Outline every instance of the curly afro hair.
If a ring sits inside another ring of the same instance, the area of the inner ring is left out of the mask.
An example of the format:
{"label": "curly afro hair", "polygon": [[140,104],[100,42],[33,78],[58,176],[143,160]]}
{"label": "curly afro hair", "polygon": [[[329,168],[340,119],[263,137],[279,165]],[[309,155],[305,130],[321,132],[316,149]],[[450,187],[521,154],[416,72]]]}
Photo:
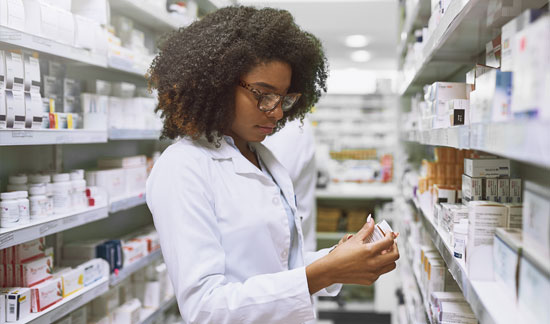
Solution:
{"label": "curly afro hair", "polygon": [[252,7],[236,6],[223,8],[205,16],[203,19],[169,34],[161,44],[160,51],[148,71],[149,86],[158,90],[159,103],[157,109],[162,115],[164,122],[162,137],[173,139],[182,136],[190,136],[195,139],[204,135],[209,142],[219,142],[219,138],[230,128],[235,116],[235,89],[241,76],[247,73],[259,64],[277,60],[288,63],[292,69],[292,77],[289,92],[300,92],[302,96],[293,109],[285,113],[277,126],[279,130],[289,120],[302,119],[321,96],[322,91],[326,92],[327,62],[320,42],[316,37],[297,26],[291,14],[287,11],[270,8],[257,9]]}

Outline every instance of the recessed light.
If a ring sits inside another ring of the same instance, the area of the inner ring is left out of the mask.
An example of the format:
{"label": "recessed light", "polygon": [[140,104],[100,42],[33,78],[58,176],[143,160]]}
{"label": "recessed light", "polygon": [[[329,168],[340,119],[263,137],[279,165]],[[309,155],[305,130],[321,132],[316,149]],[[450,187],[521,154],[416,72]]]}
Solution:
{"label": "recessed light", "polygon": [[365,50],[358,50],[351,53],[351,59],[356,62],[366,62],[370,60],[371,58],[371,53]]}
{"label": "recessed light", "polygon": [[363,35],[351,35],[346,37],[345,44],[349,47],[355,48],[359,48],[367,46],[369,43],[369,38]]}

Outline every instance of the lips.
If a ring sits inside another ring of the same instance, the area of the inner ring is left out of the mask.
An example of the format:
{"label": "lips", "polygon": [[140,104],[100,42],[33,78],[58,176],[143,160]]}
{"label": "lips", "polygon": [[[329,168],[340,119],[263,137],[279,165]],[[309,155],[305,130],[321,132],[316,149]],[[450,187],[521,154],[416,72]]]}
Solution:
{"label": "lips", "polygon": [[273,131],[275,127],[273,126],[263,126],[257,125],[259,126],[255,126],[260,130],[261,133],[265,134],[269,134],[273,133]]}

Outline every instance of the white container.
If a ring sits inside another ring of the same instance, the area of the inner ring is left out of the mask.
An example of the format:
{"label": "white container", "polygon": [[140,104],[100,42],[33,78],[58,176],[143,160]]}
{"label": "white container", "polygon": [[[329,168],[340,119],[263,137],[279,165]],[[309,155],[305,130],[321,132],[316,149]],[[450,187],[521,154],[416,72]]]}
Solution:
{"label": "white container", "polygon": [[87,206],[86,185],[86,181],[84,180],[73,180],[72,182],[71,180],[72,188],[72,192],[71,196],[72,202],[73,207],[80,208],[84,208]]}
{"label": "white container", "polygon": [[72,186],[71,182],[68,181],[64,182],[56,182],[52,184],[53,202],[53,208],[54,214],[58,214],[69,213],[71,206],[71,196],[70,194],[72,190]]}
{"label": "white container", "polygon": [[26,185],[28,181],[28,179],[27,175],[21,174],[20,175],[16,175],[12,176],[9,177],[9,184],[17,185],[21,185],[25,184]]}
{"label": "white container", "polygon": [[0,202],[0,227],[6,228],[15,227],[19,225],[20,218],[19,213],[19,204],[17,200],[19,195],[17,192],[1,193],[0,195],[0,199],[3,199]]}
{"label": "white container", "polygon": [[26,191],[17,191],[18,195],[18,199],[17,200],[19,208],[19,215],[20,219],[19,223],[22,224],[26,224],[30,222],[30,216],[29,209],[30,209],[28,196],[28,192]]}
{"label": "white container", "polygon": [[454,257],[459,259],[463,259],[465,254],[465,248],[467,243],[468,231],[468,219],[462,219],[459,223],[454,225],[453,230],[453,253]]}
{"label": "white container", "polygon": [[31,219],[37,219],[49,216],[48,215],[49,205],[49,200],[46,194],[46,184],[38,185],[29,187],[30,199],[29,197],[30,205],[30,213]]}
{"label": "white container", "polygon": [[67,182],[71,180],[70,174],[68,173],[60,173],[58,174],[54,174],[52,177],[52,179],[54,183]]}
{"label": "white container", "polygon": [[70,174],[70,179],[73,180],[84,180],[84,175],[85,171],[82,169],[75,169],[77,170],[72,170]]}

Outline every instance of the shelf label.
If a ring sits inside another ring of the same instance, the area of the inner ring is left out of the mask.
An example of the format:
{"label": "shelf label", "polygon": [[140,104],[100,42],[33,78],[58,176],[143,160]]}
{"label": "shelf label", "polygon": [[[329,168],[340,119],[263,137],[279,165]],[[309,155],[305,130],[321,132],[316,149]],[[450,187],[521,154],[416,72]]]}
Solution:
{"label": "shelf label", "polygon": [[80,214],[76,215],[64,218],[63,221],[63,225],[66,225],[74,223],[79,221],[80,217]]}
{"label": "shelf label", "polygon": [[33,138],[34,133],[31,131],[12,131],[12,138]]}
{"label": "shelf label", "polygon": [[8,42],[11,41],[18,41],[22,40],[22,36],[21,32],[13,31],[2,29],[2,31],[0,33],[0,41]]}
{"label": "shelf label", "polygon": [[44,236],[46,232],[52,232],[56,229],[58,225],[58,221],[52,221],[54,222],[47,223],[43,225],[40,226],[39,229],[40,236]]}
{"label": "shelf label", "polygon": [[14,240],[14,233],[7,233],[0,236],[0,248],[3,248],[8,245],[12,245],[11,244]]}
{"label": "shelf label", "polygon": [[104,210],[105,209],[98,209],[100,210],[90,212],[84,215],[84,219],[83,223],[89,223],[103,218],[106,216]]}
{"label": "shelf label", "polygon": [[39,37],[33,36],[32,39],[32,41],[36,44],[42,45],[47,47],[51,47],[52,45],[52,41],[50,40]]}

